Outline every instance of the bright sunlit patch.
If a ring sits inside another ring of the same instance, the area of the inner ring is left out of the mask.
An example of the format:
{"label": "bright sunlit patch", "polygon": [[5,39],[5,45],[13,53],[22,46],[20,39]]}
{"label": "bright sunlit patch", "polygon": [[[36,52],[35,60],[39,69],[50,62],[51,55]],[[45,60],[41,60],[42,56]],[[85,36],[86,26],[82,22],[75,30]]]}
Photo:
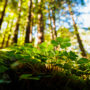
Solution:
{"label": "bright sunlit patch", "polygon": [[0,7],[0,11],[4,10],[3,9],[3,7]]}
{"label": "bright sunlit patch", "polygon": [[2,27],[2,29],[6,29],[7,27],[7,22],[3,22]]}
{"label": "bright sunlit patch", "polygon": [[42,35],[42,33],[38,33],[38,36],[41,37]]}
{"label": "bright sunlit patch", "polygon": [[22,15],[25,13],[21,12],[21,16]]}
{"label": "bright sunlit patch", "polygon": [[41,1],[42,0],[38,0],[39,4]]}
{"label": "bright sunlit patch", "polygon": [[11,16],[15,15],[13,14],[15,13],[10,13]]}
{"label": "bright sunlit patch", "polygon": [[11,51],[13,50],[7,49],[0,49],[0,51]]}
{"label": "bright sunlit patch", "polygon": [[35,6],[35,4],[33,4],[33,9]]}
{"label": "bright sunlit patch", "polygon": [[38,14],[38,18],[42,17],[40,16],[42,15]]}

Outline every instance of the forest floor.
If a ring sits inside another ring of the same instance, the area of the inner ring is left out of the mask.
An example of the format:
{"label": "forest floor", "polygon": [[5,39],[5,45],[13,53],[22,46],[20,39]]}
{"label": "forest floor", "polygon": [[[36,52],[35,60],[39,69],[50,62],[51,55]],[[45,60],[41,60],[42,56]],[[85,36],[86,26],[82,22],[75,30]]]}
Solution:
{"label": "forest floor", "polygon": [[[60,55],[61,52],[55,57],[53,55],[51,55],[51,56],[43,53],[43,54],[38,51],[41,51],[36,49],[31,46],[21,46],[23,47],[13,46],[15,47],[11,47],[0,50],[0,90],[38,90],[36,89],[41,90],[90,90],[90,60],[86,59],[83,58],[76,61],[73,61],[71,64],[71,60],[67,62],[68,61],[63,61],[63,58],[62,58],[61,58],[63,55]],[[70,58],[74,60],[76,56],[75,56],[73,52],[73,58]],[[61,61],[56,62],[56,61],[55,59],[56,58],[57,60],[57,58]],[[52,62],[49,62],[52,58],[53,59],[55,60],[55,61],[52,60]],[[64,56],[66,55],[64,51],[64,55]],[[69,55],[71,53],[70,51]],[[65,58],[66,60],[66,57],[63,57]],[[62,59],[62,61],[60,60]]]}

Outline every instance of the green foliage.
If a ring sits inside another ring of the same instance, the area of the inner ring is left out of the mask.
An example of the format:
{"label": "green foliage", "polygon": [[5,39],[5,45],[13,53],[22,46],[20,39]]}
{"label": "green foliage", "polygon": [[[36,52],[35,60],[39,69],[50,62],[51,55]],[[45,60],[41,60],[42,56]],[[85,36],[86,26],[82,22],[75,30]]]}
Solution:
{"label": "green foliage", "polygon": [[3,65],[0,65],[0,73],[3,73],[7,70],[9,69]]}
{"label": "green foliage", "polygon": [[9,84],[10,82],[8,79],[7,81],[3,79],[0,79],[0,84],[4,83],[5,85],[5,83]]}
{"label": "green foliage", "polygon": [[31,74],[24,74],[20,76],[20,79],[28,79],[33,75]]}
{"label": "green foliage", "polygon": [[[67,42],[71,41],[68,39],[64,39],[64,41],[63,40],[62,38],[59,37],[55,42],[54,40],[55,44],[52,40],[52,44],[44,43],[43,43],[36,48],[31,45],[33,44],[27,44],[24,46],[20,46],[16,45],[11,47],[5,48],[8,50],[4,51],[0,51],[0,74],[1,78],[0,79],[0,83],[8,83],[12,82],[8,79],[10,78],[8,74],[7,71],[11,70],[10,69],[17,73],[19,72],[19,80],[32,80],[37,81],[43,79],[41,78],[45,78],[52,77],[52,75],[48,75],[46,71],[46,67],[44,66],[48,65],[47,66],[51,65],[52,69],[54,67],[59,67],[57,68],[61,70],[57,72],[61,72],[67,76],[68,76],[74,80],[76,80],[73,78],[80,79],[85,78],[85,81],[88,77],[89,79],[90,69],[90,60],[86,59],[87,58],[83,58],[77,59],[79,58],[77,54],[76,53],[72,51],[68,52],[66,50],[60,51],[54,50],[54,46],[53,45],[57,46],[58,45],[62,42]],[[3,78],[4,73],[6,73],[7,75],[7,77],[5,78]],[[83,76],[84,74],[85,76],[85,77]],[[61,74],[60,76],[62,76]],[[57,45],[56,44],[57,42]],[[70,77],[71,76],[73,77]]]}
{"label": "green foliage", "polygon": [[22,74],[20,77],[20,79],[25,79],[36,80],[40,80],[40,77],[31,76],[33,75],[31,74]]}
{"label": "green foliage", "polygon": [[51,43],[55,46],[61,45],[59,46],[63,49],[64,49],[71,46],[70,39],[68,38],[57,37],[56,40],[52,40]]}
{"label": "green foliage", "polygon": [[65,63],[64,65],[64,69],[69,69],[73,66],[69,63]]}
{"label": "green foliage", "polygon": [[70,51],[68,57],[69,58],[73,61],[77,60],[78,54],[77,56],[74,52]]}
{"label": "green foliage", "polygon": [[80,58],[77,62],[78,64],[82,64],[89,63],[90,61],[90,60],[89,60],[85,58]]}

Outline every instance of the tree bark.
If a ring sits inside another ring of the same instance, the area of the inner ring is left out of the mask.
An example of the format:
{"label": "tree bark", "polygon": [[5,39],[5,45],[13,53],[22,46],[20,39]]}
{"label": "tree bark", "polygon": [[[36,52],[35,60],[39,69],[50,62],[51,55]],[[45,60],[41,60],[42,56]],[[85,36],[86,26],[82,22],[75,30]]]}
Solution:
{"label": "tree bark", "polygon": [[83,45],[82,41],[80,37],[76,23],[74,19],[73,15],[70,4],[69,6],[69,10],[73,23],[73,25],[77,39],[79,46],[79,47],[81,51],[82,56],[85,57],[87,56]]}
{"label": "tree bark", "polygon": [[4,47],[5,39],[5,34],[4,32],[3,38],[0,49],[2,49]]}
{"label": "tree bark", "polygon": [[38,44],[42,44],[40,43],[44,42],[44,22],[43,18],[44,18],[42,10],[43,6],[42,8],[43,5],[42,4],[43,0],[40,1],[42,2],[39,2],[39,7],[40,7],[38,15]]}
{"label": "tree bark", "polygon": [[52,18],[53,22],[53,26],[54,34],[54,39],[56,39],[57,35],[56,27],[55,22],[55,12],[53,10],[52,16],[53,14]]}
{"label": "tree bark", "polygon": [[[55,11],[55,5],[52,9],[52,16],[53,26],[54,36],[54,40],[55,40],[57,36],[56,25],[54,24],[56,24]],[[53,3],[54,5],[55,1],[56,0],[53,0],[52,4]]]}
{"label": "tree bark", "polygon": [[28,23],[26,28],[26,32],[25,43],[32,43],[32,18],[31,20],[32,16],[32,0],[29,0],[29,7],[28,5],[29,9],[28,18]]}
{"label": "tree bark", "polygon": [[9,26],[10,22],[8,20],[7,22],[7,29],[6,27],[4,34],[3,32],[3,36],[2,40],[3,38],[1,45],[0,49],[1,48],[4,48],[6,45],[6,40],[8,33]]}
{"label": "tree bark", "polygon": [[5,15],[5,11],[7,6],[8,0],[5,0],[5,3],[4,8],[2,12],[2,14],[0,20],[0,29],[1,31],[1,26]]}
{"label": "tree bark", "polygon": [[13,25],[13,21],[12,19],[9,32],[8,37],[6,44],[6,48],[7,47],[11,44],[8,43],[10,43],[11,35]]}
{"label": "tree bark", "polygon": [[21,8],[22,0],[19,0],[18,7],[18,16],[16,20],[16,26],[14,31],[14,35],[13,42],[16,43],[17,43],[18,39],[18,33],[19,27],[20,23],[19,25],[21,14],[20,16]]}
{"label": "tree bark", "polygon": [[54,40],[53,30],[52,23],[52,18],[50,12],[50,8],[49,10],[49,21],[50,21],[49,25],[51,30],[50,35],[51,33],[51,40]]}

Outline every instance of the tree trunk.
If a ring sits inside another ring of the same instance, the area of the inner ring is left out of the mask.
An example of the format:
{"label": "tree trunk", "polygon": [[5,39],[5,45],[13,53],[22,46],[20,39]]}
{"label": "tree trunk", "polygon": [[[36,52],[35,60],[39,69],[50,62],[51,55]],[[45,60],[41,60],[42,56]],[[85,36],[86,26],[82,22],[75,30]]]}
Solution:
{"label": "tree trunk", "polygon": [[[55,5],[52,9],[52,17],[53,25],[54,35],[54,39],[56,39],[57,35],[56,27],[55,22],[56,24],[55,12]],[[55,1],[56,0],[53,0],[52,4],[53,3],[54,5]]]}
{"label": "tree trunk", "polygon": [[79,46],[79,47],[81,51],[82,56],[85,57],[87,56],[83,45],[82,41],[80,37],[76,23],[74,19],[73,15],[70,4],[69,6],[69,10],[73,23],[73,25],[77,39]]}
{"label": "tree trunk", "polygon": [[4,8],[2,12],[2,14],[0,20],[0,29],[1,31],[1,26],[5,15],[5,11],[7,6],[8,0],[5,0],[5,3]]}
{"label": "tree trunk", "polygon": [[50,12],[50,8],[49,10],[49,21],[50,21],[49,25],[51,30],[50,35],[51,33],[51,40],[54,40],[53,30],[52,23],[52,18]]}
{"label": "tree trunk", "polygon": [[3,39],[1,45],[0,49],[1,48],[4,48],[6,45],[6,41],[8,30],[7,32],[8,28],[7,26],[7,30],[6,28],[5,32],[3,36]]}
{"label": "tree trunk", "polygon": [[52,15],[53,15],[52,21],[53,19],[53,25],[54,35],[54,39],[56,39],[57,35],[56,27],[55,22],[55,13],[54,11]]}
{"label": "tree trunk", "polygon": [[21,18],[20,14],[21,10],[21,6],[22,0],[19,0],[18,7],[18,16],[16,22],[16,26],[14,31],[14,35],[13,42],[16,43],[17,43],[18,39],[18,32],[19,28],[20,16]]}
{"label": "tree trunk", "polygon": [[6,44],[6,48],[7,47],[11,44],[8,43],[10,43],[11,35],[13,25],[13,21],[12,19],[9,32],[8,37]]}
{"label": "tree trunk", "polygon": [[43,0],[40,1],[42,2],[39,2],[39,7],[40,7],[38,15],[38,44],[42,44],[40,43],[44,42],[44,23],[43,16],[42,7],[43,9],[42,4]]}
{"label": "tree trunk", "polygon": [[3,38],[0,49],[2,49],[4,46],[5,38],[5,34],[4,32]]}
{"label": "tree trunk", "polygon": [[29,0],[29,7],[28,5],[29,9],[28,18],[28,23],[26,28],[26,32],[25,43],[32,43],[32,18],[31,20],[32,16],[32,0]]}
{"label": "tree trunk", "polygon": [[7,22],[7,29],[6,27],[4,34],[3,32],[3,36],[2,40],[3,38],[1,45],[0,49],[1,48],[4,48],[6,45],[6,40],[8,33],[9,26],[10,22],[8,20]]}

